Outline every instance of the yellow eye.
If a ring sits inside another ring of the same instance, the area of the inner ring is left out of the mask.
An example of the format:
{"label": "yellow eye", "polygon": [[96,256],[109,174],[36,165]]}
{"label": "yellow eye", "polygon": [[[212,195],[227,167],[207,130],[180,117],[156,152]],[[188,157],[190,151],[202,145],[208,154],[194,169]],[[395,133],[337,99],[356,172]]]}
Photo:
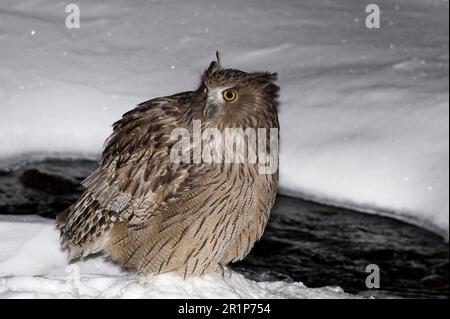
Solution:
{"label": "yellow eye", "polygon": [[236,99],[237,95],[235,91],[231,90],[224,90],[222,94],[225,101],[230,102],[234,101]]}

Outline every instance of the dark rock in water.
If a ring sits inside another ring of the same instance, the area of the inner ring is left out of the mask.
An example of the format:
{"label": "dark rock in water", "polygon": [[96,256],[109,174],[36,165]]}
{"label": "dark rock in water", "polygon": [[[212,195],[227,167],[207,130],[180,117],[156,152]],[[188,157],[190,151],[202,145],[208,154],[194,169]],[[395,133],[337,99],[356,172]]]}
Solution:
{"label": "dark rock in water", "polygon": [[448,277],[446,278],[443,277],[439,275],[433,274],[434,275],[429,275],[421,279],[421,281],[422,285],[428,289],[433,289],[437,290],[448,291],[449,287],[448,281]]}
{"label": "dark rock in water", "polygon": [[78,183],[74,180],[70,178],[53,174],[42,172],[36,169],[27,169],[21,174],[20,180],[24,186],[38,191],[42,191],[51,194],[67,194],[75,191],[78,187]]}
{"label": "dark rock in water", "polygon": [[[275,280],[300,281],[309,287],[338,286],[350,293],[380,297],[448,298],[449,266],[449,247],[441,237],[420,228],[388,218],[360,213],[341,208],[327,206],[298,199],[278,196],[264,235],[244,261],[231,265],[233,269],[256,281],[271,281]],[[96,166],[95,162],[87,160],[50,160],[25,165],[14,171],[0,171],[0,214],[34,214],[54,218],[56,214],[75,202],[82,193],[82,189],[79,184]],[[370,289],[366,287],[365,282],[368,275],[365,271],[368,264],[377,264],[380,270],[380,289]]]}
{"label": "dark rock in water", "polygon": [[[0,178],[0,214],[24,215],[29,214],[33,214],[53,218],[60,212],[76,201],[80,195],[82,191],[80,184],[82,180],[94,170],[96,166],[95,162],[88,160],[62,160],[51,159],[22,165],[12,171],[1,171]],[[43,176],[43,181],[36,180],[36,176]]]}

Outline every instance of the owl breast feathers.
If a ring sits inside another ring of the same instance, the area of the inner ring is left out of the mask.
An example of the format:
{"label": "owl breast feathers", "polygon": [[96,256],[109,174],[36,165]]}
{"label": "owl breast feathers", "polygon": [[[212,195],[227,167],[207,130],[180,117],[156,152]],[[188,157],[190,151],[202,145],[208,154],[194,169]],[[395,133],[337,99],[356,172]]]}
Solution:
{"label": "owl breast feathers", "polygon": [[97,252],[103,252],[122,266],[136,269],[138,273],[160,273],[174,271],[189,276],[214,271],[229,263],[243,259],[262,235],[275,199],[278,177],[277,170],[270,174],[260,174],[257,163],[241,163],[174,161],[171,155],[172,148],[179,141],[170,136],[173,131],[181,128],[192,134],[194,121],[200,121],[202,129],[215,128],[222,132],[227,128],[278,128],[277,101],[279,88],[274,83],[277,75],[265,72],[248,73],[232,69],[221,69],[219,56],[212,62],[201,78],[201,83],[197,90],[154,99],[142,103],[127,113],[113,125],[113,132],[106,142],[98,167],[83,183],[85,190],[79,200],[57,217],[57,224],[61,231],[62,246],[68,249],[70,261]]}

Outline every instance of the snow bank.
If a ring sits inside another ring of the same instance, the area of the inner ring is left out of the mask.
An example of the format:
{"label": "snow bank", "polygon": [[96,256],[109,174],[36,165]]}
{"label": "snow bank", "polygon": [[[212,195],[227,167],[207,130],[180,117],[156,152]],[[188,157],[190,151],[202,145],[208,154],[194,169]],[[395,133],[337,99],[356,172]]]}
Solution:
{"label": "snow bank", "polygon": [[216,48],[221,51],[224,65],[250,70],[259,69],[279,72],[282,89],[280,115],[281,127],[280,192],[396,217],[427,227],[448,236],[449,203],[448,2],[440,0],[416,1],[378,0],[381,11],[381,29],[365,29],[365,4],[357,0],[327,1],[250,0],[210,1],[134,1],[79,1],[81,12],[81,29],[65,29],[65,6],[70,2],[49,0],[35,1],[3,0],[0,5],[0,158],[34,152],[48,152],[90,154],[99,152],[113,122],[134,105],[147,99],[194,88],[201,72],[212,58]]}
{"label": "snow bank", "polygon": [[184,279],[176,274],[167,274],[139,278],[133,273],[124,271],[100,256],[68,265],[66,261],[66,253],[59,248],[59,235],[53,224],[47,219],[35,217],[15,217],[1,216],[0,221],[0,298],[356,298],[343,292],[340,288],[328,287],[316,289],[307,288],[301,283],[271,282],[254,282],[237,273],[228,270],[223,274],[210,274],[200,278]]}

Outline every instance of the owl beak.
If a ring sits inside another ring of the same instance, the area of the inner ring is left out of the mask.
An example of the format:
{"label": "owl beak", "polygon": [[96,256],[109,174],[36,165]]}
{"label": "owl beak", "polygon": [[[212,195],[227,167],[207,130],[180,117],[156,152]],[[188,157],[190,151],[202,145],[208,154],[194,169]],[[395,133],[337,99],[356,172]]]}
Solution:
{"label": "owl beak", "polygon": [[210,101],[207,101],[204,108],[203,113],[203,114],[205,118],[209,118],[211,117],[219,111],[220,107],[219,105],[215,103],[211,103]]}

